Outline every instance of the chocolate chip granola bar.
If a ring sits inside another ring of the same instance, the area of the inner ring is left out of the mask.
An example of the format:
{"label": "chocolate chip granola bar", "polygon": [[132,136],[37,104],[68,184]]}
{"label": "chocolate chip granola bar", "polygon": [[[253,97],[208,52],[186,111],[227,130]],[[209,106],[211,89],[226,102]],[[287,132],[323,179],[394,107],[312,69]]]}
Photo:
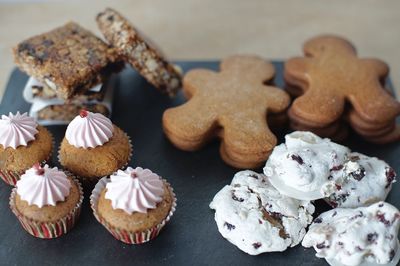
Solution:
{"label": "chocolate chip granola bar", "polygon": [[129,63],[145,78],[158,89],[172,96],[181,88],[181,75],[179,70],[175,66],[171,64],[162,57],[159,51],[146,40],[125,18],[113,9],[108,8],[103,12],[99,13],[97,17],[97,23],[101,31],[108,42],[117,49],[120,54],[124,56]]}
{"label": "chocolate chip granola bar", "polygon": [[13,49],[15,62],[21,70],[34,77],[57,92],[58,97],[66,99],[70,99],[77,94],[81,94],[98,84],[102,83],[104,79],[108,78],[111,73],[119,71],[123,66],[118,55],[114,49],[110,47],[92,33],[73,22],[70,22],[65,25],[43,34],[32,37],[20,43]]}

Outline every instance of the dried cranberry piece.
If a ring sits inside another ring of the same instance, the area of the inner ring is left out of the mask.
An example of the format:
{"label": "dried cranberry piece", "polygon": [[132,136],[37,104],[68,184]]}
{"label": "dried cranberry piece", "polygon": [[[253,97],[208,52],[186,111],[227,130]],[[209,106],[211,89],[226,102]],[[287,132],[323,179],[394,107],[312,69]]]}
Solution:
{"label": "dried cranberry piece", "polygon": [[350,173],[350,174],[354,179],[358,181],[362,180],[365,176],[365,169],[362,167],[361,167],[355,171]]}
{"label": "dried cranberry piece", "polygon": [[263,245],[259,242],[254,243],[252,244],[255,249],[257,249],[261,247]]}
{"label": "dried cranberry piece", "polygon": [[232,230],[236,228],[235,225],[225,222],[224,225],[228,230]]}
{"label": "dried cranberry piece", "polygon": [[248,177],[250,177],[254,178],[258,180],[258,175],[254,174],[249,174]]}
{"label": "dried cranberry piece", "polygon": [[390,221],[388,219],[387,221],[384,214],[379,212],[376,216],[378,220],[387,226],[389,226],[390,225]]}
{"label": "dried cranberry piece", "polygon": [[329,246],[326,246],[324,242],[322,243],[318,243],[316,246],[317,249],[320,249],[329,248]]}
{"label": "dried cranberry piece", "polygon": [[391,167],[386,167],[385,172],[388,184],[384,187],[387,189],[392,184],[396,177],[396,174],[393,168]]}
{"label": "dried cranberry piece", "polygon": [[389,258],[391,262],[394,258],[395,256],[395,250],[392,249],[389,254]]}
{"label": "dried cranberry piece", "polygon": [[319,217],[315,219],[314,222],[315,223],[322,223],[322,218]]}
{"label": "dried cranberry piece", "polygon": [[364,215],[362,211],[358,211],[360,212],[354,216],[349,219],[352,220],[353,220],[364,217]]}
{"label": "dried cranberry piece", "polygon": [[294,154],[292,154],[291,157],[291,159],[297,162],[301,165],[305,164],[304,163],[303,159],[298,155]]}
{"label": "dried cranberry piece", "polygon": [[371,233],[367,234],[367,241],[370,243],[375,243],[376,239],[377,241],[378,235],[375,231],[374,233]]}
{"label": "dried cranberry piece", "polygon": [[329,170],[332,171],[338,171],[342,169],[343,169],[343,165],[336,165],[338,166],[334,166]]}

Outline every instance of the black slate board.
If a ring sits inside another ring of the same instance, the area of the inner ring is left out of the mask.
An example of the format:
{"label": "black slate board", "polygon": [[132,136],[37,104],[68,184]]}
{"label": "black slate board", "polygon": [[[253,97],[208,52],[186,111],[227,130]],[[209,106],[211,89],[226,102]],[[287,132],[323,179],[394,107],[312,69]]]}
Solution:
{"label": "black slate board", "polygon": [[[178,198],[177,210],[171,221],[155,240],[139,246],[130,246],[116,240],[95,220],[88,203],[91,188],[85,187],[85,199],[81,217],[74,229],[63,237],[51,240],[36,239],[24,231],[8,207],[8,203],[11,187],[0,182],[0,265],[157,265],[161,264],[176,265],[326,265],[324,260],[316,258],[314,249],[305,249],[300,245],[281,253],[273,253],[251,256],[244,253],[222,238],[217,229],[214,219],[214,213],[208,206],[214,195],[225,185],[229,183],[236,170],[223,163],[218,152],[218,143],[214,142],[200,151],[191,153],[178,150],[171,145],[163,134],[161,126],[162,112],[169,107],[179,105],[184,101],[181,94],[172,100],[158,92],[130,68],[126,68],[119,76],[119,82],[116,87],[112,120],[132,137],[134,151],[131,165],[146,167],[168,179],[174,188]],[[19,111],[29,111],[29,106],[20,95],[28,76],[15,69],[11,75],[0,108],[0,114]],[[400,174],[400,143],[378,146],[366,143],[353,135],[345,144],[357,151],[384,159]],[[184,70],[200,67],[214,69],[218,68],[218,62],[178,62]],[[387,201],[400,208],[400,185],[395,184]],[[65,132],[65,126],[49,126],[58,146]],[[274,62],[278,73],[274,83],[282,87],[282,62]],[[318,213],[327,207],[318,205]],[[55,154],[53,160],[57,163]],[[283,139],[283,134],[278,138]]]}

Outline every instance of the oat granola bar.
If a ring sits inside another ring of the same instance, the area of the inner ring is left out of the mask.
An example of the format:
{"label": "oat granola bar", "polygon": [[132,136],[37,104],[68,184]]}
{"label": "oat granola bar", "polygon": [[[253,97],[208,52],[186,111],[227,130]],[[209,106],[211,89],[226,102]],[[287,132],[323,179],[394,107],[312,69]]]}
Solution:
{"label": "oat granola bar", "polygon": [[51,88],[57,91],[58,98],[69,99],[77,94],[81,94],[93,87],[101,83],[113,73],[122,69],[123,65],[115,49],[110,47],[92,33],[73,22],[69,22],[63,26],[46,33],[32,37],[20,43],[13,48],[15,62],[21,70],[34,77]]}
{"label": "oat granola bar", "polygon": [[163,58],[159,51],[144,38],[137,29],[134,28],[127,19],[113,9],[108,8],[103,12],[99,13],[97,17],[97,23],[101,31],[108,42],[117,49],[120,54],[124,56],[129,63],[149,82],[161,91],[173,96],[181,87],[181,75],[179,70],[173,65]]}

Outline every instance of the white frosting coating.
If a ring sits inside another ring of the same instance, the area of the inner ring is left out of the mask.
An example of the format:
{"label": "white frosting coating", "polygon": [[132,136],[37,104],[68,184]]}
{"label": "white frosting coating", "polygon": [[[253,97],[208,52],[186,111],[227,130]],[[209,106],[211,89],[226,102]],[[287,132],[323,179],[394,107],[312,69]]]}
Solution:
{"label": "white frosting coating", "polygon": [[312,221],[312,214],[315,208],[309,201],[302,201],[287,197],[279,193],[269,182],[266,176],[262,174],[258,174],[252,171],[242,171],[235,174],[231,183],[218,192],[210,204],[210,208],[215,210],[215,218],[219,231],[223,237],[243,251],[251,255],[256,255],[264,252],[283,251],[298,244],[306,233],[305,227]]}
{"label": "white frosting coating", "polygon": [[57,202],[62,201],[69,195],[71,187],[71,183],[66,174],[57,168],[58,167],[50,168],[47,164],[42,168],[37,164],[36,164],[22,175],[20,180],[16,182],[17,192],[21,199],[27,201],[29,205],[37,205],[40,209],[44,206],[55,206]]}
{"label": "white frosting coating", "polygon": [[296,198],[304,200],[313,200],[327,197],[321,189],[327,181],[330,174],[330,170],[344,163],[350,150],[346,147],[332,142],[328,139],[322,139],[313,133],[296,131],[285,136],[286,142],[275,147],[264,168],[264,174],[269,177],[272,184],[283,194]]}
{"label": "white frosting coating", "polygon": [[110,119],[99,113],[94,113],[84,110],[82,110],[80,114],[73,119],[68,126],[66,132],[65,136],[68,142],[72,145],[78,148],[92,148],[100,146],[109,141],[109,140],[113,135],[113,125]]}
{"label": "white frosting coating", "polygon": [[393,206],[384,202],[379,202],[367,207],[360,207],[355,209],[345,208],[338,208],[324,213],[314,220],[302,242],[303,247],[314,247],[317,257],[324,258],[333,265],[345,265],[349,266],[358,265],[397,265],[399,257],[399,243],[397,238],[400,224],[400,212]]}
{"label": "white frosting coating", "polygon": [[309,132],[301,132],[297,131],[285,136],[286,142],[276,147],[269,158],[263,172],[269,177],[271,182],[281,193],[298,199],[313,200],[325,198],[328,203],[334,207],[355,207],[366,206],[378,201],[385,200],[395,180],[396,174],[392,168],[383,161],[373,157],[369,157],[359,153],[351,152],[348,148],[332,142],[328,139],[322,139]]}
{"label": "white frosting coating", "polygon": [[27,146],[29,142],[35,139],[35,136],[38,132],[37,128],[37,124],[33,117],[29,117],[26,113],[20,114],[18,111],[15,115],[10,112],[8,116],[2,115],[0,122],[0,144],[5,148],[11,147],[11,148],[15,149],[19,146]]}
{"label": "white frosting coating", "polygon": [[105,198],[111,200],[113,210],[114,209],[121,209],[130,215],[134,212],[147,213],[147,209],[155,209],[158,203],[162,201],[164,193],[164,184],[160,177],[148,169],[144,169],[140,167],[134,168],[128,167],[125,171],[119,170],[117,172],[110,176],[111,182],[107,183],[106,188]]}
{"label": "white frosting coating", "polygon": [[342,168],[336,171],[331,171],[331,181],[322,188],[326,189],[325,194],[330,194],[326,200],[332,207],[343,207],[352,208],[366,206],[376,202],[385,200],[395,180],[396,174],[392,168],[383,161],[376,158],[353,152],[348,155],[348,160],[344,163]]}

